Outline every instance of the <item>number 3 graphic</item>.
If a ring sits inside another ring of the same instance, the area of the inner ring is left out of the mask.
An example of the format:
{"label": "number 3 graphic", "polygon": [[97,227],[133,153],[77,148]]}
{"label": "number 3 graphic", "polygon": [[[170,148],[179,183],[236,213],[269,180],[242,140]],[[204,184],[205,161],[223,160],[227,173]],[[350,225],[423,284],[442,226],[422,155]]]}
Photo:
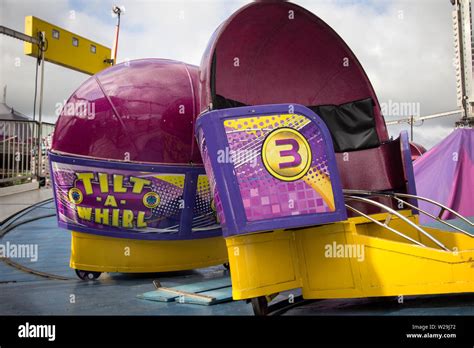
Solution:
{"label": "number 3 graphic", "polygon": [[279,169],[287,168],[296,167],[300,165],[302,161],[302,157],[299,153],[300,146],[297,140],[290,138],[286,139],[279,139],[275,140],[275,145],[278,146],[290,145],[293,147],[289,150],[280,150],[280,157],[293,157],[293,161],[287,162],[279,163]]}
{"label": "number 3 graphic", "polygon": [[286,127],[275,129],[270,133],[264,141],[262,151],[262,160],[265,167],[272,176],[283,181],[294,181],[303,177],[309,169],[312,161],[312,157],[309,143],[303,135],[294,129]]}

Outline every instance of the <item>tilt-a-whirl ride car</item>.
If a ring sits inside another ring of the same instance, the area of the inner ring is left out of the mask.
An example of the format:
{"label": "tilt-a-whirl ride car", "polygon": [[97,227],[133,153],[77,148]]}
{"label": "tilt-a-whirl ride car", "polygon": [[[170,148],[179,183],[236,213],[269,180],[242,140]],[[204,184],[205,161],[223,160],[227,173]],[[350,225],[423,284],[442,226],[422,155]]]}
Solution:
{"label": "tilt-a-whirl ride car", "polygon": [[[439,206],[440,216],[446,209],[472,229],[472,223],[447,207],[417,195],[407,133],[403,131],[397,139],[390,139],[376,94],[358,59],[337,33],[319,18],[305,9],[288,2],[267,1],[249,4],[236,12],[216,30],[203,57],[200,72],[201,112],[196,123],[196,136],[214,197],[216,209],[228,250],[234,300],[251,300],[257,315],[268,312],[268,302],[277,293],[301,287],[304,299],[350,298],[474,292],[474,237],[464,230],[429,214],[455,231],[419,226],[418,215],[429,213],[418,208],[417,201],[423,200]],[[231,160],[226,160],[225,153],[232,153]]]}

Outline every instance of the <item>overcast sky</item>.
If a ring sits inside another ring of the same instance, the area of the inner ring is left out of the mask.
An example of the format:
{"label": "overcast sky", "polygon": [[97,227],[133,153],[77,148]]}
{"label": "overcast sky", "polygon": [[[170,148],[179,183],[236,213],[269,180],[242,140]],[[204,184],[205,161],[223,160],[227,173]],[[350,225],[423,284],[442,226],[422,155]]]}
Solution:
{"label": "overcast sky", "polygon": [[[455,74],[453,64],[452,6],[449,0],[333,0],[295,0],[294,2],[308,9],[332,26],[349,45],[361,62],[373,84],[381,103],[411,103],[423,115],[457,109]],[[0,0],[0,24],[20,31],[24,31],[24,16],[32,15],[111,47],[114,35],[115,18],[110,14],[113,4],[124,6],[125,10],[122,20],[118,56],[118,61],[148,57],[170,58],[198,65],[208,41],[215,28],[236,10],[250,1],[246,0],[188,0],[184,1],[168,0],[125,1],[118,0]],[[33,111],[35,60],[23,54],[23,45],[20,41],[0,35],[0,86],[8,85],[7,104],[30,116]],[[56,104],[68,98],[77,87],[90,76],[47,63],[45,67],[45,88],[44,107],[47,120],[54,121]],[[415,127],[415,140],[427,147],[431,147],[452,131],[455,117],[426,121],[423,126]],[[389,127],[390,134],[396,137],[401,129],[409,129],[408,125]],[[392,120],[404,115],[386,115],[386,120]]]}

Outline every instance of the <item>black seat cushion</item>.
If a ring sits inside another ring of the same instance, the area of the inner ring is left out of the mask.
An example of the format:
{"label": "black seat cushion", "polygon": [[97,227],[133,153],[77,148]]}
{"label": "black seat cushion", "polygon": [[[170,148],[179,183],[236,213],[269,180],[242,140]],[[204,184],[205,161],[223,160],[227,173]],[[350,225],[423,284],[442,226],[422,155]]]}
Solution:
{"label": "black seat cushion", "polygon": [[241,103],[241,102],[226,98],[220,95],[216,94],[214,98],[213,99],[213,109],[223,109],[247,106],[246,104]]}
{"label": "black seat cushion", "polygon": [[321,117],[328,127],[333,139],[335,152],[342,152],[360,150],[377,147],[380,143],[376,130],[372,98],[362,100],[356,101],[340,105],[332,105],[310,106],[308,107]]}
{"label": "black seat cushion", "polygon": [[[376,131],[372,98],[356,101],[340,105],[307,106],[322,118],[329,130],[332,136],[335,153],[350,151],[362,150],[377,147],[381,144]],[[238,101],[226,98],[220,95],[215,95],[213,102],[213,109],[221,109],[239,107],[247,105]]]}

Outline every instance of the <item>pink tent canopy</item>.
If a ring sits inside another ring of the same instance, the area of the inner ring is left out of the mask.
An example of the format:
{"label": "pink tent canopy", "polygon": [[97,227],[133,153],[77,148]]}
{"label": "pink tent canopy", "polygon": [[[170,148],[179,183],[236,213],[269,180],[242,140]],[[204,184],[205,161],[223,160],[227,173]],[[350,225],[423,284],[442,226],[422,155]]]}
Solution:
{"label": "pink tent canopy", "polygon": [[[445,205],[451,208],[465,216],[474,216],[474,130],[466,129],[457,129],[446,138],[414,162],[414,169],[417,191],[418,195],[432,199]],[[433,205],[419,201],[420,208],[435,215],[439,214],[440,209]],[[432,220],[423,214],[420,214],[420,221],[423,223],[432,222]],[[441,218],[446,219],[451,219],[455,217],[446,211]]]}

